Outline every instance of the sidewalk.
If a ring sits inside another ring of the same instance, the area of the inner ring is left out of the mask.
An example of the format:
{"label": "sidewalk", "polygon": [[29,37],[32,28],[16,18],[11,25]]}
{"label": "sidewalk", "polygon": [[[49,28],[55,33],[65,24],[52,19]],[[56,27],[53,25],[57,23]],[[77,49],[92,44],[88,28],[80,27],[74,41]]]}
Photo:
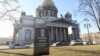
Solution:
{"label": "sidewalk", "polygon": [[0,45],[0,49],[9,49],[9,46],[5,45]]}

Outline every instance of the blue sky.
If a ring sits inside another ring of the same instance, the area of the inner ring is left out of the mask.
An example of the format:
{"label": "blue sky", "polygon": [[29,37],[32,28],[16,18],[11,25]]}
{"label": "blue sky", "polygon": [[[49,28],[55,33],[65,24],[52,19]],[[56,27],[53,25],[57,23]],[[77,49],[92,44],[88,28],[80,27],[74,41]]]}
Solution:
{"label": "blue sky", "polygon": [[[53,0],[55,4],[59,11],[58,13],[58,17],[60,14],[64,14],[68,11],[72,13],[74,13],[73,9],[74,10],[77,9],[78,4],[78,0]],[[26,11],[28,15],[29,14],[36,16],[35,15],[35,10],[38,6],[42,4],[43,0],[27,0],[23,1],[25,0],[20,0],[20,3],[22,7],[22,10]]]}
{"label": "blue sky", "polygon": [[[84,15],[78,15],[80,14],[76,15],[76,10],[78,9],[79,1],[77,0],[53,0],[55,4],[58,9],[59,13],[58,11],[58,16],[59,18],[61,14],[64,15],[65,15],[65,14],[68,10],[73,16],[73,20],[77,20],[77,21],[80,25],[81,34],[82,33],[86,33],[87,31],[84,27],[84,22],[82,22],[85,17]],[[34,17],[36,13],[35,12],[37,7],[42,4],[43,0],[20,0],[20,3],[22,7],[21,10],[25,11],[28,15],[33,15]],[[90,32],[97,32],[98,31],[95,25],[95,23],[94,23],[90,20],[92,22],[90,22],[92,26],[90,29]]]}
{"label": "blue sky", "polygon": [[[59,18],[61,14],[64,15],[66,15],[64,14],[68,11],[72,14],[73,20],[78,20],[76,21],[80,24],[80,28],[81,32],[79,33],[86,33],[87,31],[84,27],[84,22],[82,22],[85,17],[86,16],[80,15],[76,15],[76,11],[79,4],[78,0],[53,0],[55,4],[58,9],[59,13],[58,11],[58,16]],[[31,15],[35,16],[36,13],[35,12],[37,7],[42,4],[43,0],[19,0],[19,5],[21,6],[20,11],[24,11],[28,14],[26,15]],[[8,37],[13,35],[13,27],[12,23],[8,21],[2,22],[0,20],[0,27],[1,25],[0,32],[0,36],[2,37],[3,36],[4,37]],[[92,21],[90,22],[92,26],[90,30],[90,32],[97,32],[98,31],[96,27]]]}

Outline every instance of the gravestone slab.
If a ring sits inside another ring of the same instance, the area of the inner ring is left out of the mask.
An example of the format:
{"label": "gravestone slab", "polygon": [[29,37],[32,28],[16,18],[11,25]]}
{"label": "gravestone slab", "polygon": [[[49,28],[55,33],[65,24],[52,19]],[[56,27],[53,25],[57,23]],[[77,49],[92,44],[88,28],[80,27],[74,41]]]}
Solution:
{"label": "gravestone slab", "polygon": [[48,28],[44,27],[40,28],[36,28],[35,30],[35,34],[34,45],[34,56],[43,55],[49,55],[49,41],[48,32]]}

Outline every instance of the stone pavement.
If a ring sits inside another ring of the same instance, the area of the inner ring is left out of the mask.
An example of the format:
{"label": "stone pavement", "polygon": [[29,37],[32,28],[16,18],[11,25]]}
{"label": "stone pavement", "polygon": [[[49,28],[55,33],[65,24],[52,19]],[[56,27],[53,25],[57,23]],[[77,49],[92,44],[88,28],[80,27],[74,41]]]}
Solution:
{"label": "stone pavement", "polygon": [[5,45],[0,45],[0,49],[9,49],[9,46]]}

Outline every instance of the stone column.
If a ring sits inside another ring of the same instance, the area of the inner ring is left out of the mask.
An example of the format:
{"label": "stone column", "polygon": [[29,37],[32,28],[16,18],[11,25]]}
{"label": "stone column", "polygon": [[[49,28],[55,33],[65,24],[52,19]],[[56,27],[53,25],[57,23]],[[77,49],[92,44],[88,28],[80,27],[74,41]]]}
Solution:
{"label": "stone column", "polygon": [[75,41],[77,38],[77,30],[75,28]]}
{"label": "stone column", "polygon": [[58,41],[58,30],[56,26],[56,41]]}
{"label": "stone column", "polygon": [[76,26],[75,31],[76,39],[79,39],[80,35],[79,34],[79,28],[77,27]]}
{"label": "stone column", "polygon": [[51,40],[53,44],[54,33],[53,32],[53,27],[51,27],[51,32],[52,38],[51,36],[52,40]]}
{"label": "stone column", "polygon": [[72,31],[72,39],[73,41],[75,36],[74,33],[74,28]]}
{"label": "stone column", "polygon": [[66,34],[66,29],[64,27],[64,39],[66,43],[66,36],[67,32]]}
{"label": "stone column", "polygon": [[49,30],[49,42],[51,45],[51,39],[52,41],[51,36],[51,31],[50,33],[51,27]]}
{"label": "stone column", "polygon": [[70,38],[70,42],[72,39],[72,34],[70,34],[69,36]]}
{"label": "stone column", "polygon": [[60,37],[62,43],[62,28],[60,28]]}
{"label": "stone column", "polygon": [[72,45],[75,44],[75,33],[73,28],[72,31],[72,39],[70,44]]}

